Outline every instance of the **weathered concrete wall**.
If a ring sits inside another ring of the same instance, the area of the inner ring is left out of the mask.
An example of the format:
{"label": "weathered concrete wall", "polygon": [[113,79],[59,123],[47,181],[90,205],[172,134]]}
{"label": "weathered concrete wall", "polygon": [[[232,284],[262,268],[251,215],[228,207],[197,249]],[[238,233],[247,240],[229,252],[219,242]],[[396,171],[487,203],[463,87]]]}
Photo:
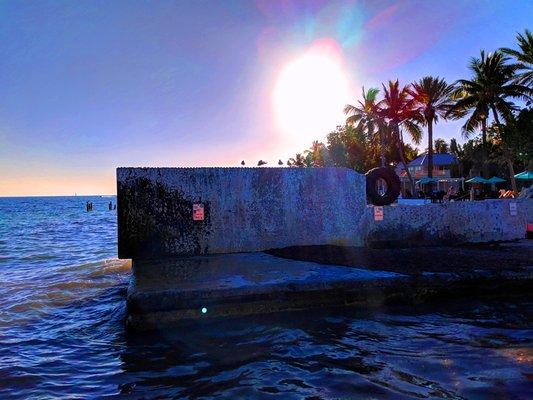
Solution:
{"label": "weathered concrete wall", "polygon": [[[170,255],[192,255],[256,251],[293,246],[322,245],[366,246],[436,245],[513,240],[524,237],[527,220],[532,223],[533,200],[494,200],[429,204],[421,206],[397,205],[383,207],[384,215],[383,221],[374,221],[373,207],[366,205],[365,177],[351,170],[340,168],[118,168],[117,172],[118,192],[118,229],[119,258],[149,258]],[[193,203],[202,203],[205,208],[205,220],[192,221]],[[512,215],[509,204],[516,204],[516,215]]]}
{"label": "weathered concrete wall", "polygon": [[[190,255],[254,251],[298,245],[334,244],[341,245],[363,245],[363,238],[359,233],[359,227],[367,213],[364,175],[342,168],[117,168],[118,217],[118,245],[120,258],[145,258],[169,255]],[[192,205],[197,202],[205,205],[205,221],[192,221]]]}
{"label": "weathered concrete wall", "polygon": [[[368,208],[363,228],[360,234],[365,238],[365,245],[389,246],[395,243],[399,245],[439,245],[514,240],[525,237],[525,225],[532,216],[533,204],[533,199],[519,199],[513,200],[496,199],[473,202],[468,201],[437,204],[427,204],[422,206],[402,205],[395,205],[383,207],[383,221],[374,221],[374,211],[372,206]],[[516,204],[516,215],[512,215],[510,207],[512,203]]]}

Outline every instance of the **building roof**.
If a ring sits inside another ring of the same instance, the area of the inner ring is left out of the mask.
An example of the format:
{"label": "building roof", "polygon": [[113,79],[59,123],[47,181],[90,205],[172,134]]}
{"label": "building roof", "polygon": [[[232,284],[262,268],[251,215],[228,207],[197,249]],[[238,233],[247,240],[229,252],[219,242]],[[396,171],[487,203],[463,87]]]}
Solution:
{"label": "building roof", "polygon": [[[433,165],[436,166],[448,165],[457,164],[458,162],[457,158],[453,154],[447,153],[440,154],[433,154]],[[427,166],[429,157],[426,153],[419,156],[413,160],[409,164],[408,162],[408,167]]]}

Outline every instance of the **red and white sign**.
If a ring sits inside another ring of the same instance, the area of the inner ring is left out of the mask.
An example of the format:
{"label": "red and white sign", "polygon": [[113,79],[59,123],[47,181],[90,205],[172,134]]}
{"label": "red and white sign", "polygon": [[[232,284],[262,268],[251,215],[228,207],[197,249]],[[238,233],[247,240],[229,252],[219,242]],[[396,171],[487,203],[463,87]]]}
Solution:
{"label": "red and white sign", "polygon": [[193,204],[193,213],[192,218],[193,216],[193,221],[203,221],[204,219],[204,205],[200,203],[197,203]]}
{"label": "red and white sign", "polygon": [[383,207],[381,206],[375,206],[374,209],[374,220],[377,221],[381,221],[383,220],[384,212]]}

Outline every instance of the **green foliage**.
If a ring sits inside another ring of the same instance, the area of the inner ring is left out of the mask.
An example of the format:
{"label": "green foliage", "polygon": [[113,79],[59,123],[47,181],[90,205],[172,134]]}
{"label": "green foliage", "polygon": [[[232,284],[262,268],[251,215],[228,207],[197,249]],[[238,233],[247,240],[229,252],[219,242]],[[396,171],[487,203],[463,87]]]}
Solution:
{"label": "green foliage", "polygon": [[444,139],[440,138],[437,138],[434,142],[435,153],[440,154],[448,153],[450,151],[449,146]]}
{"label": "green foliage", "polygon": [[502,48],[501,50],[503,53],[512,57],[516,60],[515,68],[518,72],[515,81],[520,84],[527,86],[531,89],[533,85],[533,35],[527,28],[523,34],[517,34],[517,39],[519,50],[515,50],[510,48]]}
{"label": "green foliage", "polygon": [[426,76],[416,82],[414,82],[408,90],[414,101],[414,106],[423,116],[423,123],[427,125],[438,122],[439,118],[447,119],[447,114],[453,103],[451,97],[454,90],[454,85],[448,85],[444,79],[438,77]]}
{"label": "green foliage", "polygon": [[516,118],[514,118],[505,125],[501,126],[493,126],[491,130],[495,141],[505,147],[506,151],[510,154],[514,161],[517,168],[523,169],[527,169],[529,163],[533,158],[533,108],[525,108],[520,111]]}
{"label": "green foliage", "polygon": [[368,157],[371,153],[372,144],[367,139],[368,137],[361,126],[357,127],[349,125],[337,126],[336,130],[331,132],[327,136],[327,150],[332,162],[332,166],[347,167],[363,173],[368,169],[369,163]]}

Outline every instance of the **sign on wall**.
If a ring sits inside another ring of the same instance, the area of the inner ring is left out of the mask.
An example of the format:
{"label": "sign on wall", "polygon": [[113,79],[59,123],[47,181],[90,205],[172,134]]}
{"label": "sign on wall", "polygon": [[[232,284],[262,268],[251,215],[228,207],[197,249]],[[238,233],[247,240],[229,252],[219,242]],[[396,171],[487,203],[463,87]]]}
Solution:
{"label": "sign on wall", "polygon": [[377,221],[383,221],[384,211],[382,206],[374,206],[374,220]]}
{"label": "sign on wall", "polygon": [[510,203],[509,204],[509,211],[511,216],[516,216],[517,214],[517,203],[512,202]]}
{"label": "sign on wall", "polygon": [[194,221],[203,221],[204,219],[204,205],[200,203],[194,203],[193,206],[193,214],[192,216]]}

